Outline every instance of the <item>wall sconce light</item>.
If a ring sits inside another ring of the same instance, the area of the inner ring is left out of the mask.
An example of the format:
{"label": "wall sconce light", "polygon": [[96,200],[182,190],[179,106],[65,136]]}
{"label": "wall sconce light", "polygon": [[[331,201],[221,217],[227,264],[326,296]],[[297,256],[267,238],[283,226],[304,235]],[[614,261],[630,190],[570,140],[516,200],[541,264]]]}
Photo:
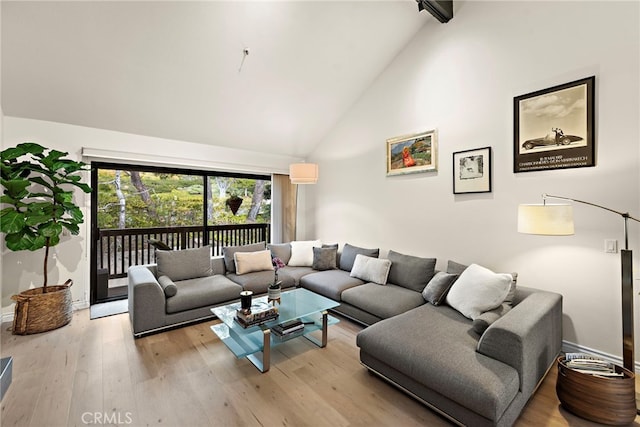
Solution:
{"label": "wall sconce light", "polygon": [[289,169],[289,173],[290,179],[292,184],[315,184],[318,179],[318,165],[314,163],[296,163],[290,165]]}

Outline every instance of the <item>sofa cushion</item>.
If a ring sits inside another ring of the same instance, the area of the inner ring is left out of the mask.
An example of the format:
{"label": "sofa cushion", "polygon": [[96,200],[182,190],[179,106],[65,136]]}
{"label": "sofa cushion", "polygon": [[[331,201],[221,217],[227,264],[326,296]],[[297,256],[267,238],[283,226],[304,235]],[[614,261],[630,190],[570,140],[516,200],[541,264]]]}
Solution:
{"label": "sofa cushion", "polygon": [[283,243],[279,244],[268,244],[267,247],[272,253],[272,257],[276,257],[280,259],[285,265],[289,262],[291,255],[291,247],[290,243]]}
{"label": "sofa cushion", "polygon": [[443,272],[437,272],[429,282],[422,292],[423,298],[434,305],[437,306],[444,302],[447,294],[453,284],[459,276],[456,274],[451,274]]}
{"label": "sofa cushion", "polygon": [[211,306],[239,298],[242,287],[221,275],[215,275],[211,276],[195,278],[176,282],[179,291],[173,296],[166,299],[166,312],[170,314],[201,307]]}
{"label": "sofa cushion", "polygon": [[449,260],[447,264],[447,268],[446,271],[447,273],[460,275],[468,266],[454,261]]}
{"label": "sofa cushion", "polygon": [[158,278],[158,282],[161,286],[163,289],[165,296],[168,297],[174,296],[177,292],[177,287],[175,283],[167,276],[163,275]]}
{"label": "sofa cushion", "polygon": [[313,263],[313,247],[321,247],[321,242],[318,240],[314,240],[312,241],[295,241],[291,242],[291,256],[287,265],[293,266],[304,267],[311,267]]}
{"label": "sofa cushion", "polygon": [[446,297],[446,302],[465,316],[471,319],[474,319],[484,312],[494,309],[501,305],[507,296],[510,290],[513,277],[509,274],[499,274],[477,264],[473,264],[466,268],[450,289]]}
{"label": "sofa cushion", "polygon": [[392,262],[389,274],[388,281],[393,284],[407,288],[421,293],[435,274],[436,258],[424,258],[403,254],[390,250],[387,258]]}
{"label": "sofa cushion", "polygon": [[367,282],[372,282],[383,285],[387,284],[387,279],[391,265],[391,261],[384,259],[374,258],[360,254],[357,254],[352,269],[350,273],[351,277],[355,277]]}
{"label": "sofa cushion", "polygon": [[236,274],[240,275],[253,272],[274,270],[270,250],[262,250],[264,251],[246,252],[234,252],[234,258],[236,269]]}
{"label": "sofa cushion", "polygon": [[337,268],[337,248],[317,247],[313,247],[313,259],[312,268],[315,270],[321,271],[333,269]]}
{"label": "sofa cushion", "polygon": [[472,322],[450,307],[444,306],[436,307],[430,304],[425,304],[417,308],[379,322],[359,332],[356,341],[361,350],[361,359],[363,353],[391,366],[406,376],[412,378],[436,392],[481,415],[490,420],[498,420],[518,393],[520,384],[518,372],[511,366],[476,352],[478,340],[476,334],[468,334]]}
{"label": "sofa cushion", "polygon": [[236,273],[234,254],[237,252],[251,252],[260,251],[266,249],[266,245],[265,242],[259,242],[259,243],[237,246],[231,246],[223,247],[223,253],[225,265],[227,272],[232,273]]}
{"label": "sofa cushion", "polygon": [[[267,293],[267,287],[275,281],[275,273],[274,269],[269,271],[264,271],[254,272],[247,274],[240,275],[233,273],[227,275],[228,278],[234,282],[242,286],[244,290],[248,290],[254,292],[255,295]],[[295,286],[295,281],[293,277],[283,274],[279,274],[278,280],[281,282],[281,287],[284,288]]]}
{"label": "sofa cushion", "polygon": [[300,279],[300,285],[304,288],[337,301],[340,301],[341,294],[347,289],[364,284],[362,280],[350,276],[350,273],[339,269],[311,273],[304,276]]}
{"label": "sofa cushion", "polygon": [[291,284],[291,286],[299,286],[301,278],[306,275],[316,272],[312,267],[294,267],[286,266],[279,269],[278,274],[279,280],[283,281],[283,283]]}
{"label": "sofa cushion", "polygon": [[351,244],[346,243],[343,248],[340,258],[339,269],[350,272],[352,269],[354,261],[355,261],[356,255],[360,254],[376,258],[379,256],[379,249],[368,249],[350,245]]}
{"label": "sofa cushion", "polygon": [[163,275],[168,276],[171,280],[176,281],[200,277],[210,276],[212,274],[211,259],[211,246],[205,246],[198,248],[172,251],[156,250],[157,264],[157,271],[158,277]]}
{"label": "sofa cushion", "polygon": [[482,335],[487,328],[497,320],[509,311],[512,307],[505,302],[498,307],[492,310],[484,312],[479,316],[473,320],[472,328],[477,334]]}
{"label": "sofa cushion", "polygon": [[424,304],[425,302],[420,293],[415,292],[402,287],[391,284],[384,286],[380,286],[374,283],[367,283],[363,285],[348,289],[342,292],[341,298],[344,302],[357,307],[382,319],[391,317],[402,313]]}

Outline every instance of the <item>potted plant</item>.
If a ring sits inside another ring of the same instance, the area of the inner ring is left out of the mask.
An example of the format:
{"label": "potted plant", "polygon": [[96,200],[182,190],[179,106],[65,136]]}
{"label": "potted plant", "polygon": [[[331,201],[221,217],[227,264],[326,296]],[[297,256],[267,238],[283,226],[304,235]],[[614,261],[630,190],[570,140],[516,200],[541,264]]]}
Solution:
{"label": "potted plant", "polygon": [[275,302],[280,303],[281,301],[281,282],[278,278],[278,272],[279,268],[285,267],[284,262],[278,257],[272,257],[272,264],[275,270],[274,277],[274,281],[269,285],[267,290],[268,296],[268,302],[274,301],[275,306]]}
{"label": "potted plant", "polygon": [[5,234],[5,242],[8,249],[15,251],[45,249],[43,268],[44,281],[42,287],[30,289],[12,297],[16,302],[13,330],[13,334],[27,334],[43,332],[69,324],[72,315],[71,308],[70,279],[62,285],[48,286],[48,263],[50,248],[59,244],[64,230],[76,236],[84,219],[81,209],[73,202],[73,187],[79,188],[86,193],[91,192],[91,187],[81,182],[80,172],[87,169],[85,163],[64,158],[68,153],[45,148],[35,143],[23,143],[2,151],[1,183],[4,188],[0,201],[5,207],[0,211],[0,231]]}

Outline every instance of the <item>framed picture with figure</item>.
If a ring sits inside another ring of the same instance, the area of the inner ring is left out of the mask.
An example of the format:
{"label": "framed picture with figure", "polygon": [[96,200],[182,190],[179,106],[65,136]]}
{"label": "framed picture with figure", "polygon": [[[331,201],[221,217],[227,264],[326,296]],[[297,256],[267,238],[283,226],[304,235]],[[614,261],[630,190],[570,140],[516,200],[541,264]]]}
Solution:
{"label": "framed picture with figure", "polygon": [[419,172],[428,172],[437,170],[437,143],[435,130],[431,130],[426,132],[396,137],[387,140],[387,176],[400,175]]}
{"label": "framed picture with figure", "polygon": [[541,90],[514,98],[514,173],[545,170],[595,166],[594,117],[594,103],[595,76]]}
{"label": "framed picture with figure", "polygon": [[476,149],[461,151],[453,153],[453,194],[476,193],[492,192],[491,168],[491,147],[485,147]]}

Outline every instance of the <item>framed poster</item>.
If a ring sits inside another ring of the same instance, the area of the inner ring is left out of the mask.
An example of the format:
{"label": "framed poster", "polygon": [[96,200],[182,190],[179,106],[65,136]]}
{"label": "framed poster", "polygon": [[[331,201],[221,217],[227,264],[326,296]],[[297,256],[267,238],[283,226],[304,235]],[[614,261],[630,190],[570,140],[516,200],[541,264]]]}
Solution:
{"label": "framed poster", "polygon": [[387,176],[399,175],[411,173],[433,171],[437,171],[437,150],[436,131],[432,130],[426,132],[396,137],[387,140]]}
{"label": "framed poster", "polygon": [[454,194],[491,192],[491,146],[482,148],[457,152],[453,152],[453,190]]}
{"label": "framed poster", "polygon": [[594,96],[595,76],[545,89],[514,98],[514,173],[554,169],[589,167],[595,165],[594,120]]}

